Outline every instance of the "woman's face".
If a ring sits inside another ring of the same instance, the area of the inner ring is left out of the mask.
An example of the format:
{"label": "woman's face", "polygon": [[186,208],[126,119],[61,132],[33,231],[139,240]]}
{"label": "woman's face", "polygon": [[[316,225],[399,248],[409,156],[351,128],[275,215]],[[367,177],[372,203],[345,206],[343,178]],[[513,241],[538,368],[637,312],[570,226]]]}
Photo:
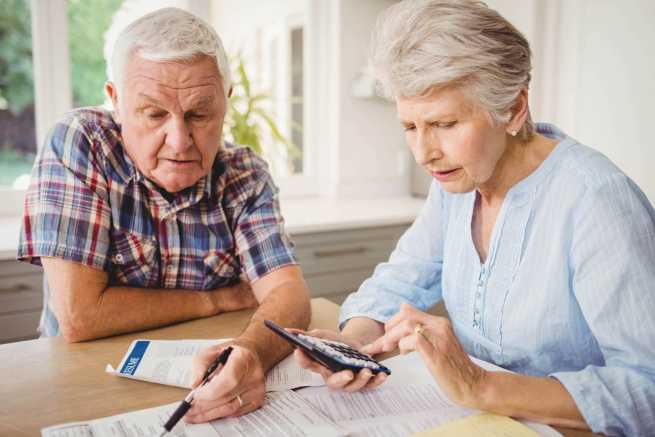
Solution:
{"label": "woman's face", "polygon": [[441,185],[445,191],[453,193],[469,192],[486,184],[492,184],[497,165],[507,146],[507,135],[504,126],[495,126],[486,114],[475,106],[471,100],[458,88],[436,89],[426,96],[405,98],[398,98],[396,102],[398,115],[405,131],[406,140],[417,163],[426,169]]}

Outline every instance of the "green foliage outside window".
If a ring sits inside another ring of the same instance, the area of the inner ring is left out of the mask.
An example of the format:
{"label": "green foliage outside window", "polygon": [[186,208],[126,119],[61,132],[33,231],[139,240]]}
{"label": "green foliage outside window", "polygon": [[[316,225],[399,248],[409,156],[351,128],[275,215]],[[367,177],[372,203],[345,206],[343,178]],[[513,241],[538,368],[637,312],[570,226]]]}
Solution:
{"label": "green foliage outside window", "polygon": [[13,114],[18,114],[33,103],[32,53],[31,26],[29,1],[23,0],[0,0],[0,110],[10,110]]}
{"label": "green foliage outside window", "polygon": [[107,79],[104,55],[104,32],[109,28],[113,15],[119,8],[123,0],[68,0],[69,42],[71,61],[71,78],[74,106],[85,106],[98,105],[104,103],[104,84]]}
{"label": "green foliage outside window", "polygon": [[258,154],[262,155],[264,151],[262,146],[263,134],[263,128],[267,130],[274,143],[272,146],[284,148],[289,156],[293,158],[298,157],[300,153],[293,143],[281,133],[270,110],[265,105],[272,99],[267,93],[253,93],[250,80],[246,71],[243,59],[240,55],[231,60],[231,64],[236,66],[233,76],[233,93],[229,101],[229,106],[225,122],[228,139],[238,144],[250,147]]}

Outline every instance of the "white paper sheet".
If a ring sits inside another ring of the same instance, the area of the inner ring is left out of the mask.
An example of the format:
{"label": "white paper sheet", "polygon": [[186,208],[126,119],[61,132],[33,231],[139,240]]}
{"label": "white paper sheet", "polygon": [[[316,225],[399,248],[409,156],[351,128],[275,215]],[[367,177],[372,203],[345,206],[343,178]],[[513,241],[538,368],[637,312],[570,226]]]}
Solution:
{"label": "white paper sheet", "polygon": [[[344,431],[334,424],[324,415],[307,403],[293,391],[268,393],[264,406],[256,411],[236,419],[228,419],[218,420],[203,424],[190,425],[181,420],[169,435],[173,437],[218,437],[249,436],[284,437],[288,436],[301,437],[318,437],[341,436],[345,435]],[[67,424],[42,429],[42,437],[159,437],[163,429],[163,425],[178,404],[170,404],[163,406],[90,421],[86,423]],[[78,427],[87,426],[90,433],[84,434],[66,434],[71,429],[71,425]]]}
{"label": "white paper sheet", "polygon": [[[204,340],[151,340],[139,339],[132,343],[117,368],[107,364],[106,372],[122,377],[187,388],[191,388],[192,368],[193,356],[206,347],[230,340],[228,339]],[[270,392],[308,386],[317,386],[324,385],[324,381],[320,376],[298,366],[292,356],[288,356],[268,372],[266,379],[266,390]]]}
{"label": "white paper sheet", "polygon": [[[384,365],[392,369],[392,374],[381,388],[386,387],[401,386],[399,387],[415,384],[426,384],[431,385],[436,388],[440,397],[446,398],[418,353],[411,353],[406,355],[399,355],[383,361]],[[553,428],[543,424],[521,419],[519,421],[542,436],[547,437],[561,437],[561,434]],[[487,370],[494,371],[509,371],[489,362],[480,360],[474,357],[470,357],[475,363]],[[375,435],[372,429],[372,435]],[[431,428],[427,427],[423,429]]]}

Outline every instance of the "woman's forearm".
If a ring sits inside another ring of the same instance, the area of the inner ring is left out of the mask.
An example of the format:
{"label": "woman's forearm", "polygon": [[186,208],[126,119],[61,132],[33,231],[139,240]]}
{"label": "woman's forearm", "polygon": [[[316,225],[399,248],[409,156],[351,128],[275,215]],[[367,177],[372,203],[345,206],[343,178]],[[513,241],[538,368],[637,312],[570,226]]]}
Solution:
{"label": "woman's forearm", "polygon": [[497,414],[527,419],[543,423],[573,428],[588,429],[589,428],[573,399],[563,385],[557,380],[553,378],[528,376],[499,371],[497,372],[486,372],[481,387],[477,408]]}
{"label": "woman's forearm", "polygon": [[354,317],[346,322],[341,334],[347,338],[364,345],[368,344],[380,337],[385,333],[383,324],[367,317]]}

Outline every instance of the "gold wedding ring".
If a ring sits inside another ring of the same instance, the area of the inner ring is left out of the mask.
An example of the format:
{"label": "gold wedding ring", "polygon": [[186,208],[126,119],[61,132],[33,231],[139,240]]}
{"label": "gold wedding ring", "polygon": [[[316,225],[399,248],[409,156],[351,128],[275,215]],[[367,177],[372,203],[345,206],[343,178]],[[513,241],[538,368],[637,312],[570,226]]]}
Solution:
{"label": "gold wedding ring", "polygon": [[419,324],[416,325],[414,329],[414,333],[419,335],[423,335],[424,329],[423,325],[419,323]]}
{"label": "gold wedding ring", "polygon": [[244,402],[238,393],[236,396],[237,401],[238,399],[239,404],[239,408],[243,407],[245,403]]}

